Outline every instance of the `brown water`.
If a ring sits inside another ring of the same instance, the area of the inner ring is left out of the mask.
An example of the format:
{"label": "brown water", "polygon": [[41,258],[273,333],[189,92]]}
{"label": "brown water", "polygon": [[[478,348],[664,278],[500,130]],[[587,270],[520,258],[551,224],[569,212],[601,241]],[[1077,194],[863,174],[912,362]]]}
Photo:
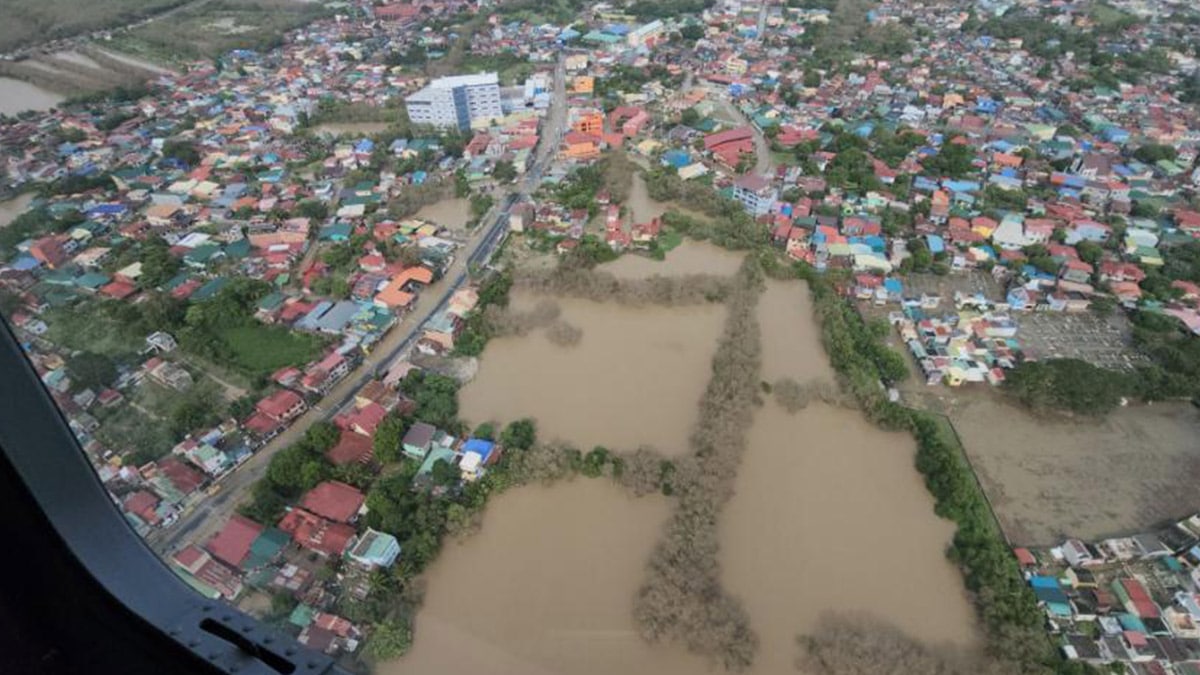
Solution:
{"label": "brown water", "polygon": [[647,222],[661,215],[667,211],[670,205],[665,203],[656,201],[650,198],[645,182],[640,172],[634,173],[627,203],[631,215],[635,222]]}
{"label": "brown water", "polygon": [[742,254],[734,253],[705,242],[698,242],[688,239],[666,254],[666,260],[658,261],[642,255],[628,254],[622,256],[614,261],[601,265],[599,269],[610,272],[623,279],[640,279],[655,275],[672,276],[691,274],[711,274],[723,276],[730,276],[736,272],[743,258]]}
{"label": "brown water", "polygon": [[33,198],[33,193],[26,193],[9,200],[4,201],[0,201],[0,229],[11,223],[13,220],[26,211]]}
{"label": "brown water", "polygon": [[[943,556],[954,526],[933,516],[933,503],[913,467],[914,445],[910,435],[876,430],[857,412],[815,404],[793,416],[769,400],[757,412],[733,498],[719,519],[721,576],[728,590],[744,602],[762,644],[750,674],[772,675],[794,672],[795,636],[811,629],[826,610],[857,610],[891,621],[921,640],[975,647],[978,635],[960,575]],[[428,574],[428,596],[417,619],[414,649],[407,658],[378,667],[382,674],[471,672],[555,674],[648,673],[667,675],[720,672],[674,645],[647,645],[638,638],[632,622],[632,597],[644,577],[644,565],[667,516],[669,502],[657,497],[632,500],[603,480],[580,479],[550,488],[534,486],[505,493],[488,506],[481,532],[462,543],[451,543]],[[676,441],[659,447],[682,451],[724,314],[718,307],[637,310],[581,301],[561,301],[564,319],[584,329],[584,341],[576,348],[555,348],[540,335],[492,340],[483,356],[479,377],[462,391],[463,414],[473,421],[537,413],[541,435],[628,448],[670,432]],[[790,376],[802,380],[832,376],[820,348],[807,291],[801,283],[770,282],[758,310],[763,329],[764,379]],[[527,308],[535,299],[517,294],[513,304]],[[693,393],[662,393],[664,382]],[[677,344],[658,353],[657,340]],[[486,412],[511,408],[509,416]]]}
{"label": "brown water", "polygon": [[0,77],[0,114],[14,115],[27,110],[48,110],[64,100],[62,96],[23,81],[5,77]]}
{"label": "brown water", "polygon": [[[686,454],[688,433],[696,418],[698,402],[709,377],[709,366],[725,315],[724,306],[706,305],[675,308],[650,307],[636,308],[581,300],[559,299],[562,320],[583,330],[581,342],[573,347],[555,346],[540,332],[522,337],[497,338],[489,342],[475,379],[461,389],[459,399],[463,417],[475,424],[489,420],[505,422],[527,416],[537,418],[540,438],[568,441],[585,450],[597,445],[629,450],[647,444],[668,455]],[[532,306],[539,297],[518,291],[513,302],[517,308]]]}
{"label": "brown water", "polygon": [[450,542],[428,574],[429,592],[416,620],[414,648],[405,658],[376,667],[378,675],[403,675],[407,673],[486,673],[490,675],[540,675],[560,672],[581,675],[639,674],[686,675],[708,672],[704,662],[674,647],[647,645],[635,633],[631,613],[633,595],[642,581],[645,562],[668,515],[668,502],[662,498],[629,499],[606,479],[581,479],[551,487],[528,487],[503,494],[488,505],[481,531],[462,543]]}
{"label": "brown water", "polygon": [[804,285],[768,279],[766,289],[760,297],[757,312],[763,348],[762,380],[770,382],[786,377],[804,383],[814,379],[833,380],[834,372],[820,342],[819,330],[815,322],[811,297]]}
{"label": "brown water", "polygon": [[416,218],[427,220],[441,226],[454,230],[463,230],[470,219],[470,201],[465,198],[452,198],[441,200],[433,204],[423,207],[415,214]]}

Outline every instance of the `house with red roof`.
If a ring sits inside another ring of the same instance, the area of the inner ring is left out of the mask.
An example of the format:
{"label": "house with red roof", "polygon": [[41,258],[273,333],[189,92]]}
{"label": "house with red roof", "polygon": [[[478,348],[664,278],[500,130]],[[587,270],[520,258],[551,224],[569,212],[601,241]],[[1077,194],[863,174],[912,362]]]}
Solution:
{"label": "house with red roof", "polygon": [[189,545],[172,556],[172,562],[195,583],[190,584],[211,598],[220,596],[232,601],[239,595],[243,587],[241,580],[233,571],[220,563],[204,550],[194,545]]}
{"label": "house with red roof", "polygon": [[710,153],[728,166],[736,166],[742,154],[753,153],[754,149],[753,131],[748,125],[707,135],[704,139],[704,145],[705,151]]}
{"label": "house with red roof", "polygon": [[157,526],[163,521],[157,511],[160,500],[154,493],[144,490],[138,490],[126,496],[122,502],[123,510],[137,517],[145,523],[152,526]]}
{"label": "house with red roof", "polygon": [[355,463],[364,464],[369,464],[373,458],[373,442],[370,437],[348,430],[343,430],[338,442],[325,453],[327,458],[334,466],[343,466]]}
{"label": "house with red roof", "polygon": [[167,456],[155,462],[155,471],[166,478],[176,490],[185,495],[189,494],[200,488],[207,479],[206,475],[175,456]]}
{"label": "house with red roof", "polygon": [[387,410],[378,403],[371,401],[346,413],[339,414],[333,421],[339,428],[357,433],[369,438],[374,436],[375,431],[386,416]]}
{"label": "house with red roof", "polygon": [[337,481],[330,480],[319,484],[302,496],[299,507],[317,515],[336,522],[349,523],[355,519],[365,500],[365,496],[362,492],[350,485]]}
{"label": "house with red roof", "polygon": [[355,536],[355,528],[345,523],[332,522],[301,508],[292,508],[279,522],[278,528],[290,535],[297,545],[325,556],[341,556],[351,544]]}
{"label": "house with red roof", "polygon": [[240,568],[248,557],[252,546],[254,542],[264,530],[263,526],[239,514],[234,514],[218,532],[210,538],[205,546],[206,550],[218,560],[234,568]]}

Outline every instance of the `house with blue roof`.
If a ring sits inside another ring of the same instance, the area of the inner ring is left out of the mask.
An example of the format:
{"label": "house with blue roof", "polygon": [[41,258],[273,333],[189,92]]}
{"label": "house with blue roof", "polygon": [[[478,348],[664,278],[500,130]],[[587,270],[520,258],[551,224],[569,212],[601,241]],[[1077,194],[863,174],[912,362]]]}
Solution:
{"label": "house with blue roof", "polygon": [[486,471],[485,467],[498,460],[500,452],[496,443],[487,439],[472,438],[462,445],[462,457],[459,466],[463,479],[469,481],[473,481],[483,476]]}

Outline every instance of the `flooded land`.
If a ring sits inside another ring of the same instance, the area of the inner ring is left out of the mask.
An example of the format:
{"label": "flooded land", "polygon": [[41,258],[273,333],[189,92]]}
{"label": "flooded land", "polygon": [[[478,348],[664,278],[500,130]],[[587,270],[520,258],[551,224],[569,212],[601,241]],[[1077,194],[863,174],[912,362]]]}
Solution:
{"label": "flooded land", "polygon": [[[933,515],[933,501],[913,467],[915,444],[908,434],[876,430],[857,412],[816,403],[792,416],[768,398],[756,413],[734,495],[719,520],[721,578],[727,590],[744,602],[761,645],[750,674],[793,673],[797,635],[813,629],[824,611],[864,611],[930,643],[974,647],[980,638],[960,574],[944,556],[954,525]],[[649,645],[638,638],[632,619],[633,594],[644,579],[644,566],[672,503],[658,496],[634,499],[603,480],[580,479],[551,487],[527,487],[502,495],[488,507],[481,532],[449,547],[431,569],[426,603],[418,615],[413,652],[381,672],[616,673],[673,674],[719,672],[677,645]],[[725,313],[724,307],[640,308],[559,299],[563,319],[583,329],[584,340],[576,347],[555,347],[539,333],[491,341],[482,357],[479,376],[460,393],[464,416],[472,422],[536,416],[542,438],[569,440],[586,449],[598,443],[625,450],[647,442],[676,457],[684,452]],[[759,303],[765,381],[787,376],[802,382],[834,376],[820,343],[809,296],[804,284],[770,281]],[[689,244],[706,270],[721,263],[711,247]],[[513,305],[527,309],[536,299],[518,292]]]}
{"label": "flooded land", "polygon": [[406,657],[375,669],[382,675],[413,673],[482,673],[506,675],[653,673],[657,675],[696,675],[709,672],[703,660],[688,655],[680,648],[645,643],[635,631],[631,609],[633,596],[644,577],[644,565],[668,514],[668,500],[657,496],[634,500],[605,479],[579,479],[551,487],[533,486],[505,493],[488,504],[481,531],[461,543],[450,541],[428,575],[428,593],[416,619],[414,648]]}
{"label": "flooded land", "polygon": [[469,199],[463,198],[449,198],[421,208],[415,215],[416,218],[427,220],[441,226],[457,232],[463,232],[471,216]]}
{"label": "flooded land", "polygon": [[1180,518],[1200,510],[1200,494],[1194,488],[1200,476],[1200,413],[1186,403],[1166,403],[1117,409],[1100,420],[1036,416],[1003,400],[997,393],[986,391],[957,392],[948,411],[1009,539],[1024,545],[1053,545],[1068,536],[1087,540],[1142,531],[1168,519]]}
{"label": "flooded land", "polygon": [[0,77],[0,114],[14,115],[27,110],[48,110],[63,101],[64,97],[24,81],[6,77]]}
{"label": "flooded land", "polygon": [[811,297],[803,285],[768,279],[766,288],[759,300],[757,310],[763,349],[762,381],[773,382],[780,378],[791,378],[801,383],[817,380],[833,381],[834,372],[823,349],[813,313]]}
{"label": "flooded land", "polygon": [[[628,451],[647,444],[670,456],[688,453],[688,434],[696,419],[698,402],[709,377],[711,361],[725,313],[723,305],[704,305],[672,308],[654,307],[630,307],[572,299],[558,299],[562,320],[582,330],[582,340],[575,346],[556,346],[540,331],[521,337],[496,338],[488,344],[475,379],[459,392],[462,416],[474,424],[486,421],[506,422],[529,416],[537,420],[540,439],[568,441],[587,451],[597,444]],[[532,307],[540,296],[516,292],[513,303],[517,307]]]}
{"label": "flooded land", "polygon": [[743,259],[743,255],[721,249],[711,244],[686,239],[683,243],[666,254],[666,260],[660,261],[641,255],[627,254],[614,261],[600,265],[598,269],[612,273],[622,279],[637,279],[646,278],[654,275],[673,276],[692,274],[710,274],[722,276],[730,276],[735,272]]}
{"label": "flooded land", "polygon": [[0,201],[0,229],[11,223],[17,217],[24,213],[33,199],[33,193],[26,193],[9,200]]}

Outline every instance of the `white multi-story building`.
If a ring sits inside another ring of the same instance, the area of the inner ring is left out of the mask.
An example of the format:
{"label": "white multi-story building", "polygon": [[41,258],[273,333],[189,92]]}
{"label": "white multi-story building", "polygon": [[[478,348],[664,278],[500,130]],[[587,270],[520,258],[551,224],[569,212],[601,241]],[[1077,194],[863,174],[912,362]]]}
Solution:
{"label": "white multi-story building", "polygon": [[405,99],[409,119],[414,124],[426,124],[442,128],[456,128],[465,132],[477,121],[495,119],[503,116],[497,73],[487,73],[446,77],[435,79],[422,89],[412,94]]}

